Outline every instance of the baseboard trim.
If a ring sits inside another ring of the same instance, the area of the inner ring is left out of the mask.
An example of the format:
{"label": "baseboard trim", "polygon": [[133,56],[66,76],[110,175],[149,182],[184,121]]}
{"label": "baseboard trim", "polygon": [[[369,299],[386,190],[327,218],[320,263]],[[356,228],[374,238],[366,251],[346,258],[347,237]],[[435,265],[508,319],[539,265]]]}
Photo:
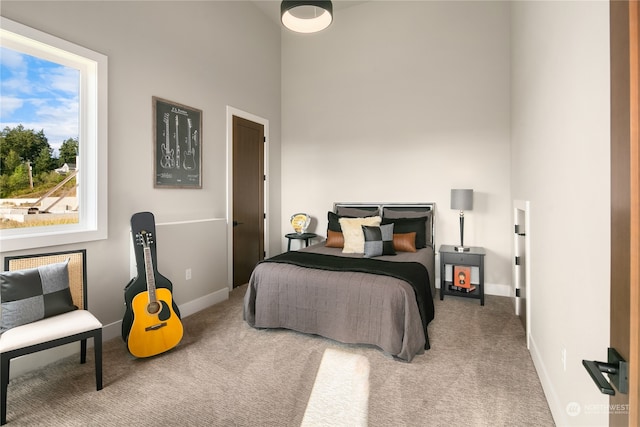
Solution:
{"label": "baseboard trim", "polygon": [[512,297],[514,296],[510,285],[501,284],[485,283],[485,294],[488,295],[501,296],[508,297]]}
{"label": "baseboard trim", "polygon": [[[178,306],[182,317],[187,317],[202,310],[226,300],[229,298],[229,289],[225,286],[224,288]],[[122,324],[122,320],[120,320],[103,326],[103,342],[116,337],[121,337]]]}
{"label": "baseboard trim", "polygon": [[[29,372],[43,367],[56,361],[79,353],[80,349],[80,343],[76,342],[62,346],[36,353],[31,354],[14,359],[11,363],[10,378],[12,379]],[[229,299],[229,289],[225,286],[224,288],[178,306],[183,318],[214,305]],[[103,326],[103,342],[115,338],[121,338],[122,320],[120,320]],[[87,340],[88,348],[93,348],[93,340]]]}
{"label": "baseboard trim", "polygon": [[553,382],[546,369],[533,335],[531,335],[529,340],[530,344],[530,352],[534,366],[537,372],[553,418],[556,425],[570,425],[570,423],[566,416],[566,411],[563,407],[553,385]]}
{"label": "baseboard trim", "polygon": [[[511,286],[506,284],[485,283],[485,295],[489,295],[510,297],[514,297],[514,293]],[[438,276],[436,283],[436,288],[439,289],[440,287],[440,279]]]}

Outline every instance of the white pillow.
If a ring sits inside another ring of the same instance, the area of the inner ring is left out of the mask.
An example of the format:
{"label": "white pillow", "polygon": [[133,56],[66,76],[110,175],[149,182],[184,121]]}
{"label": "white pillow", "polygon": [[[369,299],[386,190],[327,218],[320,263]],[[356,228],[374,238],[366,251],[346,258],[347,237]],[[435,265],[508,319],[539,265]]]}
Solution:
{"label": "white pillow", "polygon": [[364,245],[365,241],[362,226],[379,226],[381,222],[381,216],[372,216],[374,217],[356,218],[340,218],[339,221],[344,238],[344,242],[343,253],[364,253]]}

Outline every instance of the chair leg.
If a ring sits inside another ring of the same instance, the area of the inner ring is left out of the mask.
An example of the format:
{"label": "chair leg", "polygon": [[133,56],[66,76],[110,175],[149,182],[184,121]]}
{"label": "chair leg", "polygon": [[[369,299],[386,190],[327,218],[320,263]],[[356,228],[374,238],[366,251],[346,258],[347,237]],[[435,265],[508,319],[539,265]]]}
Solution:
{"label": "chair leg", "polygon": [[10,359],[8,355],[0,355],[0,380],[1,384],[0,411],[0,425],[6,424],[7,420],[6,418],[7,414],[7,394],[9,378],[9,373]]}
{"label": "chair leg", "polygon": [[94,355],[95,363],[96,385],[96,390],[100,391],[103,387],[102,361],[102,329],[99,329],[94,336]]}
{"label": "chair leg", "polygon": [[86,362],[87,344],[87,339],[82,339],[80,342],[81,349],[80,358],[80,363],[83,364]]}

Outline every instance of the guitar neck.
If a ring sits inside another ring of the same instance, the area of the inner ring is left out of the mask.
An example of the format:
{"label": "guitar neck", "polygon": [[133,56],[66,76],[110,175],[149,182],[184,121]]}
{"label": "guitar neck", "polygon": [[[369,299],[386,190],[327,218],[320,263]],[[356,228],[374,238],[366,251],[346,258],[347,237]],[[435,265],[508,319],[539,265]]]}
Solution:
{"label": "guitar neck", "polygon": [[168,151],[170,148],[169,128],[169,123],[167,119],[165,122],[165,149]]}
{"label": "guitar neck", "polygon": [[176,168],[179,169],[180,167],[180,155],[179,134],[179,121],[178,116],[176,113],[175,120],[176,130],[175,134],[176,138]]}
{"label": "guitar neck", "polygon": [[191,118],[188,118],[188,153],[190,154],[192,153],[191,142],[191,133],[192,125]]}
{"label": "guitar neck", "polygon": [[147,289],[149,297],[149,302],[153,303],[157,301],[156,294],[155,277],[154,273],[150,247],[146,246],[143,249],[146,279],[147,285]]}

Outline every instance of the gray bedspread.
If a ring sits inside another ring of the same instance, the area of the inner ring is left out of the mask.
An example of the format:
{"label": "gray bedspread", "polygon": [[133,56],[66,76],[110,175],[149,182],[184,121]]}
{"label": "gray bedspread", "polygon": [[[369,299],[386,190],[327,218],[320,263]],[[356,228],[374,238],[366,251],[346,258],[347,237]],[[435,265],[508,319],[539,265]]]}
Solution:
{"label": "gray bedspread", "polygon": [[[391,277],[358,272],[344,272],[312,269],[293,265],[274,263],[261,263],[255,269],[250,279],[244,302],[244,318],[251,326],[259,328],[285,328],[305,333],[316,334],[345,343],[371,344],[400,359],[411,361],[415,355],[423,353],[426,342],[421,318],[413,288],[405,281]],[[403,253],[399,256],[391,257],[395,261],[418,261],[419,257],[432,256],[424,252],[420,255]],[[342,252],[319,244],[305,250],[335,255]],[[434,280],[430,271],[430,283]]]}

